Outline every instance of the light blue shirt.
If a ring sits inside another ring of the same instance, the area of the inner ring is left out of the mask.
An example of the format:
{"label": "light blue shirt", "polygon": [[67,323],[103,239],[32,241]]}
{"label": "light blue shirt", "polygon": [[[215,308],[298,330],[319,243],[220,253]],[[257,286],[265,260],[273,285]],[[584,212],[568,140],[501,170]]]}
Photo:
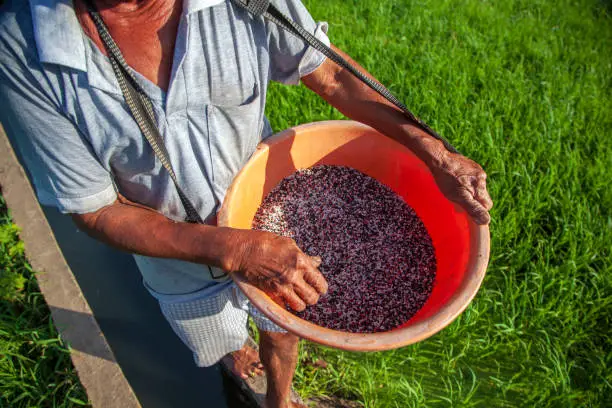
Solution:
{"label": "light blue shirt", "polygon": [[[53,206],[66,213],[85,213],[95,211],[114,202],[119,192],[130,200],[151,207],[171,219],[183,221],[185,213],[173,183],[151,150],[130,113],[108,60],[82,30],[70,0],[13,0],[4,6],[0,19],[0,119],[13,143],[20,151],[41,203]],[[326,58],[297,38],[259,17],[254,17],[229,1],[185,0],[178,30],[169,87],[167,93],[136,72],[136,76],[151,99],[159,128],[181,186],[204,220],[216,213],[232,180],[249,158],[262,138],[273,133],[264,115],[268,81],[298,84],[300,77],[312,73]],[[209,267],[181,261],[135,256],[147,286],[159,294],[186,294],[212,285]],[[299,0],[275,0],[279,9],[328,44],[326,23],[316,24]]]}

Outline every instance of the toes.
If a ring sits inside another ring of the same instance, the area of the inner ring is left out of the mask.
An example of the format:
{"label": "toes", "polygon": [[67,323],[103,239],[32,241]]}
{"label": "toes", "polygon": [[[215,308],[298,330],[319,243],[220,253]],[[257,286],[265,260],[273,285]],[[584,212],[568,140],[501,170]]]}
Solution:
{"label": "toes", "polygon": [[259,359],[259,355],[254,349],[249,346],[246,346],[242,349],[232,353],[233,361],[233,368],[232,370],[236,376],[244,380],[246,380],[252,377],[264,375],[263,365]]}
{"label": "toes", "polygon": [[250,377],[262,376],[264,375],[264,371],[261,369],[255,368],[246,373],[244,373],[240,376],[244,379],[248,379]]}

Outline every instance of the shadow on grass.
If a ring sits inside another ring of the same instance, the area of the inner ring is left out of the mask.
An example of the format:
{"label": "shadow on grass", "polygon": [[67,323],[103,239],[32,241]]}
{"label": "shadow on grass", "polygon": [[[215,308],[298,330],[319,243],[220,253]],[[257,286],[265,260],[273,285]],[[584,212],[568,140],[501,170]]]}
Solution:
{"label": "shadow on grass", "polygon": [[606,11],[607,14],[612,16],[612,0],[600,0],[600,4],[602,8]]}

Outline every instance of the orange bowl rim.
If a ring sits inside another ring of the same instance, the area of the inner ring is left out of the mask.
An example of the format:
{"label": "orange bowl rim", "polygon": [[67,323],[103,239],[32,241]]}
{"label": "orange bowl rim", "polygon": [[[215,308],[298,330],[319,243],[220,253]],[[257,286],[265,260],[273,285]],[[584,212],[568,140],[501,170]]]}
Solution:
{"label": "orange bowl rim", "polygon": [[[351,351],[380,351],[398,348],[419,342],[437,333],[447,326],[460,314],[465,310],[478,291],[484,278],[489,259],[490,245],[490,233],[488,225],[478,225],[468,216],[470,235],[470,256],[465,276],[459,287],[444,306],[427,318],[403,328],[377,333],[352,333],[329,329],[309,322],[296,316],[276,303],[264,292],[235,274],[229,274],[249,300],[271,320],[282,328],[303,338],[323,345]],[[358,122],[343,120],[331,120],[300,125],[280,132],[260,143],[249,161],[240,171],[229,188],[218,216],[218,226],[229,227],[228,210],[235,192],[237,182],[249,169],[251,163],[256,160],[274,145],[289,137],[293,137],[305,130],[322,130],[329,132],[339,128],[360,130],[372,128]]]}

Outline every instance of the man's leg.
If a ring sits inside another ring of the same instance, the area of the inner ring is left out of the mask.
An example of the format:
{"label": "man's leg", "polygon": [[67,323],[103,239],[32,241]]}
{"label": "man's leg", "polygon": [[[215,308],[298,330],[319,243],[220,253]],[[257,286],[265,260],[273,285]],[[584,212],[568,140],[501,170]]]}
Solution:
{"label": "man's leg", "polygon": [[272,332],[260,330],[260,355],[267,377],[268,388],[266,398],[267,408],[288,408],[297,406],[290,401],[291,393],[291,385],[297,363],[298,347],[299,338],[291,333]]}

